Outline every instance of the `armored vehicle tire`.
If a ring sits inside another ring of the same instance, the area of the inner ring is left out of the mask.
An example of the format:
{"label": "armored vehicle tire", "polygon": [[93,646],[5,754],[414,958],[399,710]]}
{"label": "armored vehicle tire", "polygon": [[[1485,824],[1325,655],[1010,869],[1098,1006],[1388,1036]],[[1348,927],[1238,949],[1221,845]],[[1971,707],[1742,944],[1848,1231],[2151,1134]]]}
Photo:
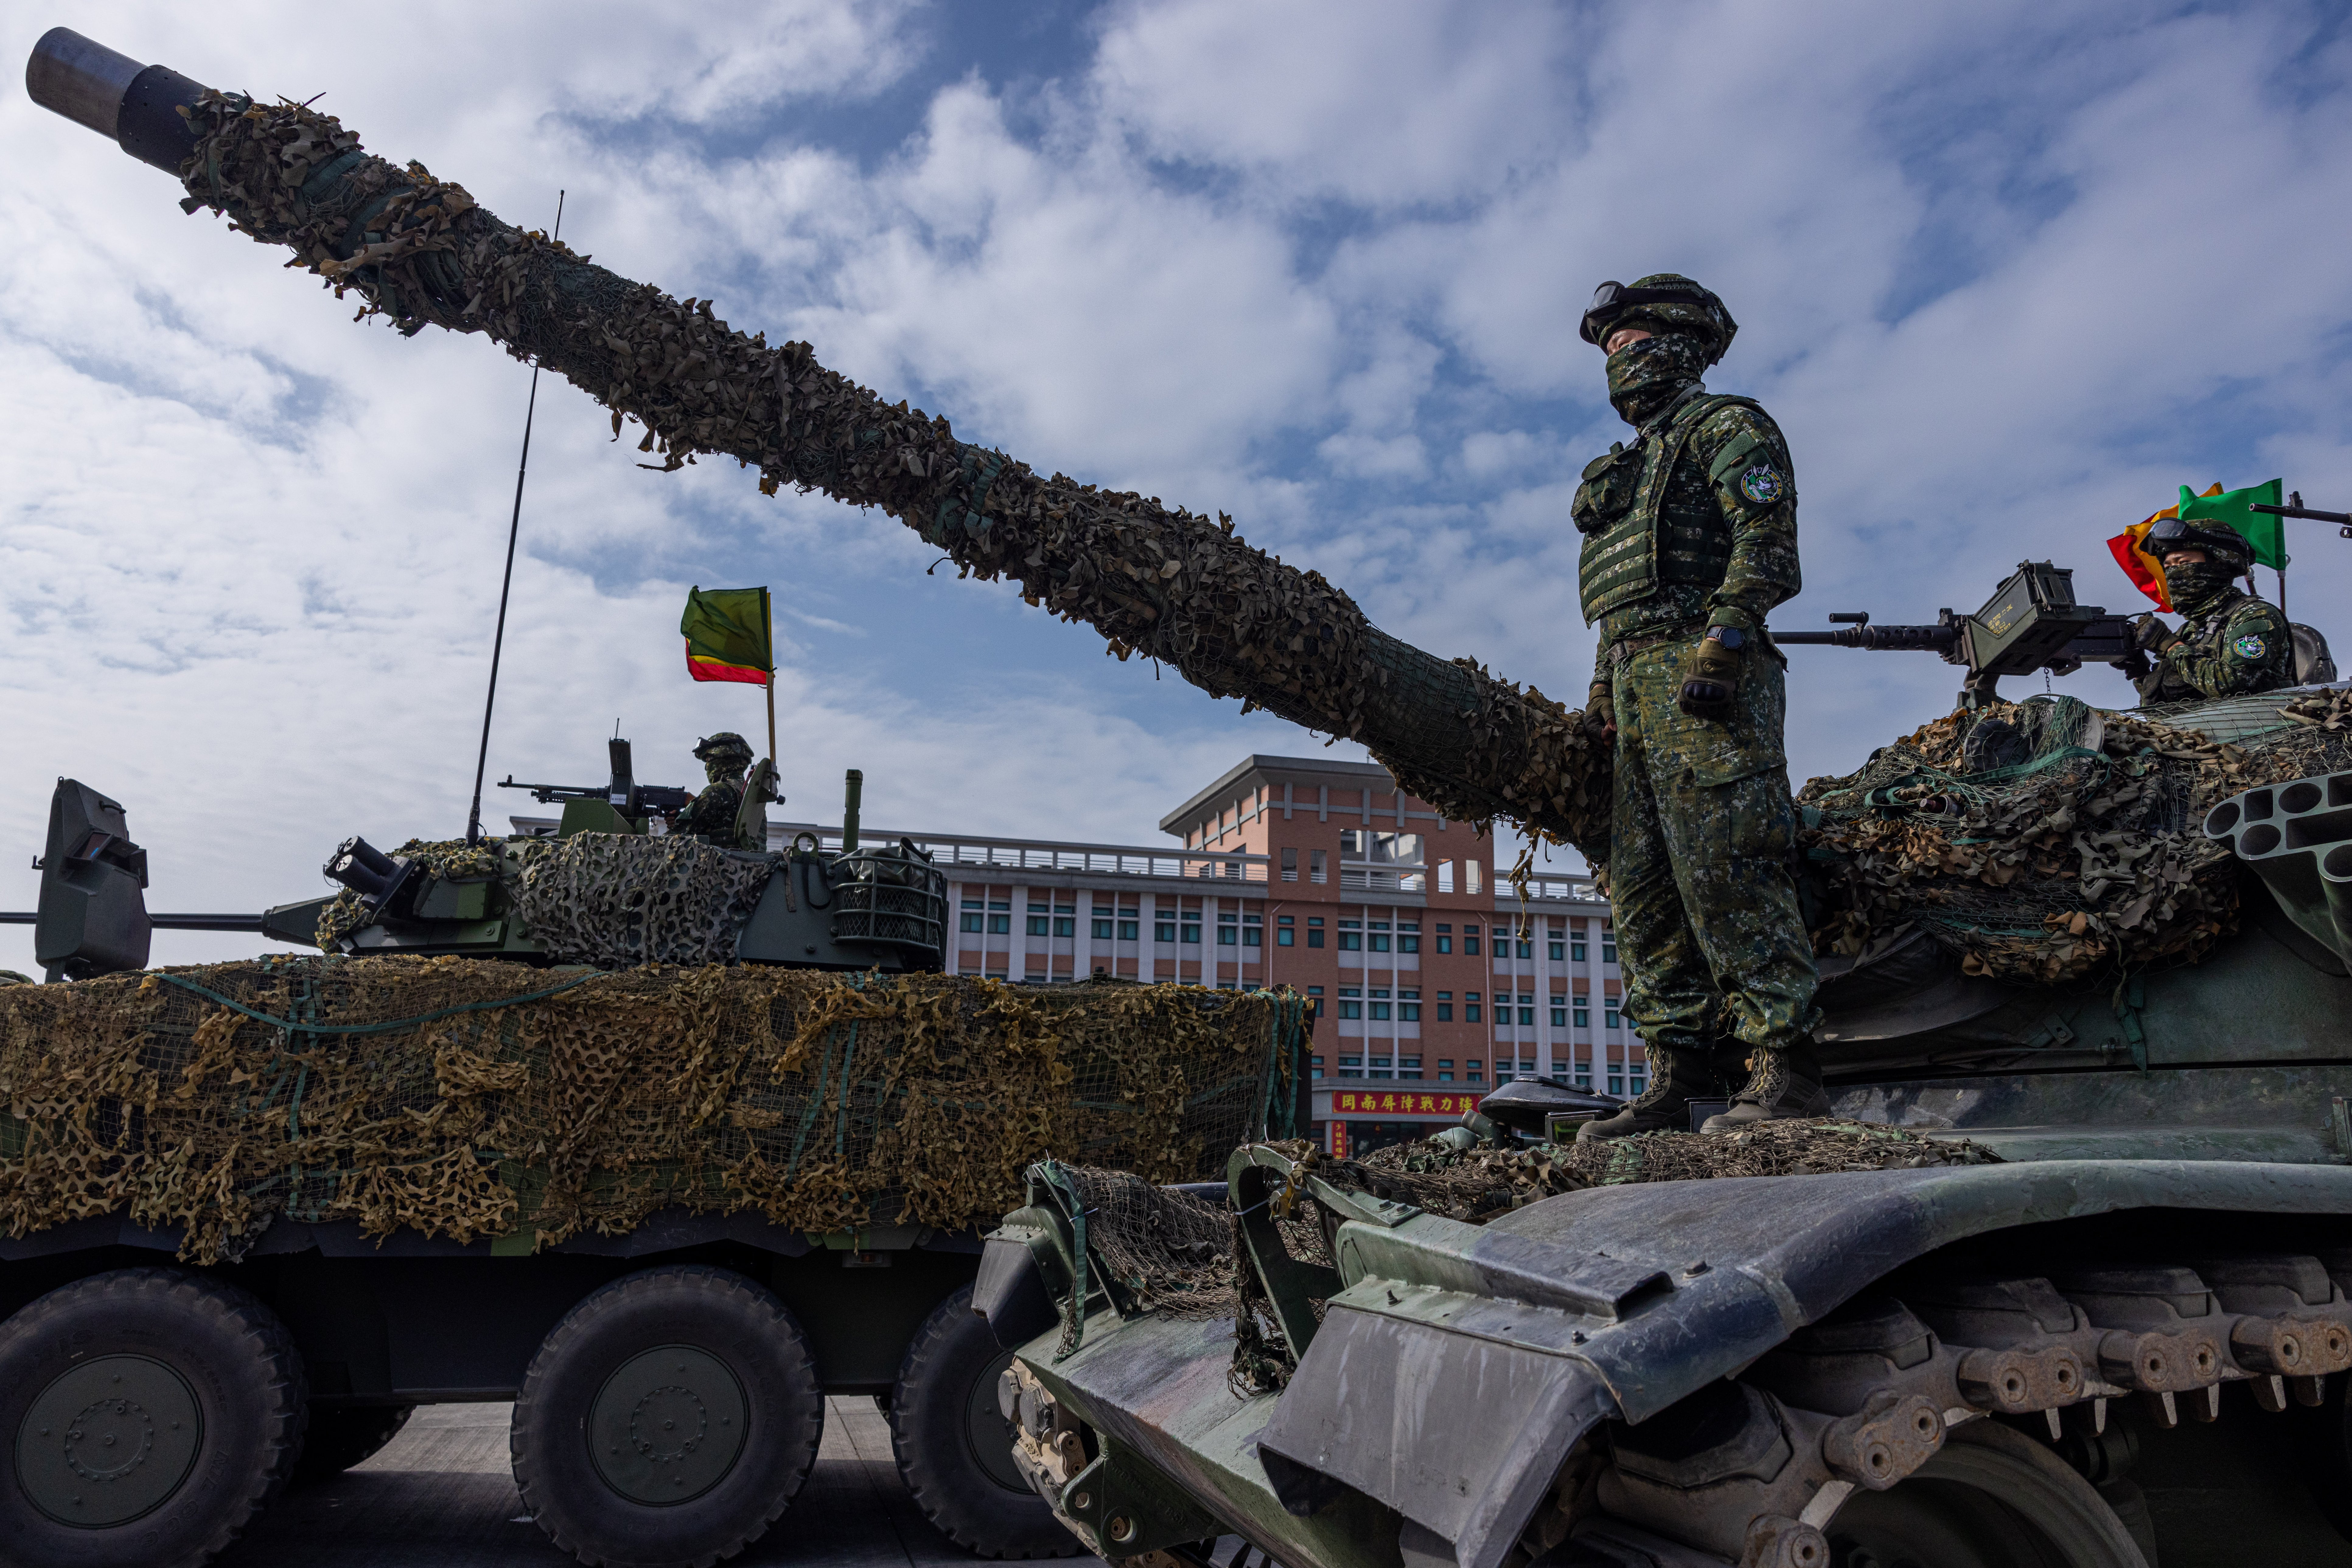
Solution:
{"label": "armored vehicle tire", "polygon": [[1906,1568],[2147,1568],[2147,1562],[2123,1521],[2088,1482],[2042,1445],[1996,1422],[1980,1419],[1952,1429],[1942,1447],[1910,1477],[1884,1492],[1860,1491],[1849,1498],[1825,1528],[1834,1563],[1850,1565],[1903,1565]]}
{"label": "armored vehicle tire", "polygon": [[1013,1434],[998,1408],[997,1384],[1013,1356],[999,1345],[987,1321],[972,1311],[972,1288],[967,1284],[937,1307],[911,1341],[888,1409],[895,1456],[903,1479],[924,1514],[951,1541],[983,1556],[1013,1559],[1074,1555],[1081,1549],[1078,1541],[1024,1480],[1013,1463]]}
{"label": "armored vehicle tire", "polygon": [[511,1444],[514,1476],[528,1510],[554,1542],[594,1568],[705,1568],[764,1534],[800,1489],[814,1465],[823,1425],[823,1397],[812,1357],[797,1321],[772,1292],[738,1273],[708,1265],[679,1265],[648,1269],[606,1284],[583,1300],[549,1334],[531,1361],[514,1408]]}
{"label": "armored vehicle tire", "polygon": [[171,1269],[131,1268],[94,1275],[40,1297],[0,1326],[0,1429],[11,1443],[10,1462],[0,1472],[0,1552],[13,1568],[195,1568],[226,1548],[285,1484],[299,1452],[306,1414],[305,1378],[299,1355],[278,1318],[245,1291],[211,1279]]}
{"label": "armored vehicle tire", "polygon": [[303,1447],[290,1481],[297,1488],[326,1480],[379,1452],[406,1425],[414,1406],[312,1405]]}

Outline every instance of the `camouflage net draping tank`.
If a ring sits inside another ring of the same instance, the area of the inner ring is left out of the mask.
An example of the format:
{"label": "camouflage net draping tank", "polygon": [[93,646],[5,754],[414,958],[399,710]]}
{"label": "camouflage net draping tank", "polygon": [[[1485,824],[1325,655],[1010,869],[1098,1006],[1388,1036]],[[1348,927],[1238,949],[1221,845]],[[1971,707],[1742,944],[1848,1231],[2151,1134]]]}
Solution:
{"label": "camouflage net draping tank", "polygon": [[272,1219],[355,1220],[372,1236],[404,1227],[459,1241],[522,1233],[546,1247],[584,1231],[617,1236],[668,1205],[709,1212],[754,1211],[777,1224],[824,1233],[892,1223],[955,1227],[991,1221],[1019,1200],[1023,1168],[1051,1152],[1129,1169],[1155,1183],[1208,1178],[1264,1116],[1286,1126],[1296,1097],[1287,1079],[1304,1005],[1290,994],[1102,982],[1047,988],[937,975],[832,974],[746,966],[580,972],[475,960],[283,958],[0,990],[0,1234],[16,1237],[72,1218],[122,1211],[140,1225],[186,1227],[181,1256],[202,1264],[236,1257]]}
{"label": "camouflage net draping tank", "polygon": [[[2352,765],[2352,691],[2324,689],[2244,700],[2238,740],[2165,723],[2172,710],[2103,713],[2067,697],[1950,714],[1876,752],[1853,774],[1811,780],[1799,795],[1810,854],[1831,906],[1813,931],[1818,952],[1853,957],[1918,927],[1959,957],[1964,973],[2045,984],[2201,957],[2237,925],[2239,879],[2230,849],[2200,831],[2207,810],[2236,792]],[[1987,738],[1998,735],[2021,761],[1985,767]]]}
{"label": "camouflage net draping tank", "polygon": [[1097,628],[1116,656],[1160,659],[1204,689],[1365,744],[1414,793],[1462,821],[1506,819],[1605,859],[1611,759],[1578,731],[1579,713],[1466,660],[1442,661],[1377,630],[1345,592],[1244,542],[1225,515],[1214,521],[1140,495],[1097,489],[955,438],[949,421],[884,399],[817,363],[811,346],[732,331],[704,299],[679,300],[608,271],[541,233],[510,227],[480,207],[461,186],[369,154],[337,119],[298,104],[207,92],[189,113],[195,150],[180,167],[189,212],[209,206],[261,243],[289,247],[303,266],[408,334],[429,324],[487,334],[515,354],[558,373],[611,409],[615,436],[633,418],[667,470],[711,454],[760,468],[765,493],[789,484],[897,517],[953,559],[964,574],[1013,580],[1028,602]]}

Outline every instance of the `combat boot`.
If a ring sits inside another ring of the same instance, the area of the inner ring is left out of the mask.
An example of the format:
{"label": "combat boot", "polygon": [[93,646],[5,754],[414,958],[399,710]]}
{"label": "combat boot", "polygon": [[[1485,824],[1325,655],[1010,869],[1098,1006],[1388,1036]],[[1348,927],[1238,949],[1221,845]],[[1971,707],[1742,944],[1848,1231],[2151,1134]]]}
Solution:
{"label": "combat boot", "polygon": [[1690,1127],[1690,1101],[1719,1097],[1724,1082],[1711,1068],[1708,1053],[1702,1048],[1650,1045],[1646,1052],[1653,1076],[1646,1090],[1614,1114],[1579,1125],[1577,1142],[1600,1141],[1659,1131],[1687,1131]]}
{"label": "combat boot", "polygon": [[1717,1133],[1771,1120],[1828,1115],[1832,1104],[1822,1084],[1820,1068],[1809,1040],[1787,1047],[1754,1049],[1751,1054],[1752,1068],[1748,1082],[1733,1098],[1727,1110],[1707,1119],[1701,1129],[1704,1133]]}

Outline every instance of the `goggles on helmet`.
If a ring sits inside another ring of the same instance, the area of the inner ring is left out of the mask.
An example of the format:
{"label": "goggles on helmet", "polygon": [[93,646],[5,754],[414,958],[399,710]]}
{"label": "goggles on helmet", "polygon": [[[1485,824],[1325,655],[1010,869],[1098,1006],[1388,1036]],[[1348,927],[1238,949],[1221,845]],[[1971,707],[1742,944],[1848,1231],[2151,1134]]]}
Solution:
{"label": "goggles on helmet", "polygon": [[2159,519],[2150,526],[2144,544],[2149,553],[2161,557],[2168,552],[2193,549],[2221,552],[2235,557],[2250,557],[2251,549],[2240,535],[2225,528],[2206,529],[2177,518]]}
{"label": "goggles on helmet", "polygon": [[1712,293],[1695,285],[1633,288],[1611,279],[1598,286],[1591,304],[1581,319],[1580,335],[1584,342],[1600,347],[1608,326],[1626,311],[1639,305],[1674,303],[1705,307],[1718,304]]}

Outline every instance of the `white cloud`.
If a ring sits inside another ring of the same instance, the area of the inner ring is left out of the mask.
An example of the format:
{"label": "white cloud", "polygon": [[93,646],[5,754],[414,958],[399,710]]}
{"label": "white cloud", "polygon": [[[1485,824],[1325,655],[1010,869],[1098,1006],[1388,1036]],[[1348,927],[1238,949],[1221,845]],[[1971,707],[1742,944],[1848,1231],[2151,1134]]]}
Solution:
{"label": "white cloud", "polygon": [[[1971,607],[2023,553],[2074,563],[2084,599],[2125,602],[2099,541],[2191,484],[2285,477],[2318,506],[2352,500],[2341,348],[2352,328],[2346,47],[2326,13],[2281,3],[2226,12],[2000,4],[1612,6],[1122,4],[992,56],[940,48],[939,10],[811,3],[738,16],[541,5],[434,9],[364,45],[278,24],[273,7],[83,6],[79,29],[205,79],[324,99],[387,155],[422,158],[511,219],[542,225],[566,188],[566,235],[623,272],[718,301],[738,326],[811,338],[825,360],[1039,466],[1234,515],[1253,540],[1328,573],[1392,631],[1575,700],[1590,666],[1565,502],[1584,459],[1621,434],[1575,317],[1598,279],[1685,270],[1721,289],[1745,325],[1715,384],[1760,395],[1790,435],[1804,517],[1807,590],[1782,624],[1867,606],[1885,621]],[[239,909],[307,894],[333,840],[452,832],[462,822],[527,373],[479,341],[353,326],[341,305],[208,217],[182,217],[169,180],[12,94],[1,100],[0,411],[13,439],[0,476],[0,800],[34,847],[52,777],[71,772],[123,798],[158,869],[154,907]],[[755,696],[683,681],[674,626],[686,583],[775,583],[793,637],[779,706],[794,803],[829,801],[842,765],[866,767],[877,822],[1129,841],[1244,750],[1313,750],[1315,739],[1125,665],[994,587],[922,575],[932,556],[906,529],[811,498],[762,499],[731,466],[648,475],[583,396],[543,384],[491,773],[593,775],[615,716],[638,742],[640,777],[684,781],[695,734],[758,724]],[[1791,675],[1794,771],[1843,768],[1948,701],[1956,672],[1928,658],[1802,649]],[[2316,528],[2295,534],[2294,607],[2321,619],[2352,595],[2352,550]],[[2120,680],[2094,668],[2068,689],[2116,701]],[[0,930],[0,963],[24,964],[28,942]]]}

